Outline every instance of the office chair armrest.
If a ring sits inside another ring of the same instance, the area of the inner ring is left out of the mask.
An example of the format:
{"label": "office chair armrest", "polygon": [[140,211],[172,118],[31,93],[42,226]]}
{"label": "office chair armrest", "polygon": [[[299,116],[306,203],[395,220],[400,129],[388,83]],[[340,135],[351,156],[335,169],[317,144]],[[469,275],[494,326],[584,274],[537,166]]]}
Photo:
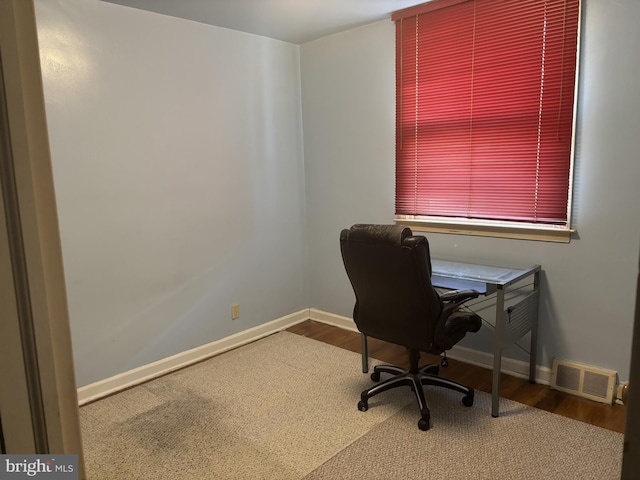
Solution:
{"label": "office chair armrest", "polygon": [[479,296],[479,292],[472,290],[455,290],[451,291],[448,291],[440,295],[440,299],[444,302],[453,302],[460,303]]}
{"label": "office chair armrest", "polygon": [[476,298],[479,296],[479,292],[470,289],[468,290],[455,290],[446,292],[439,297],[443,303],[443,308],[442,315],[447,318],[468,300]]}

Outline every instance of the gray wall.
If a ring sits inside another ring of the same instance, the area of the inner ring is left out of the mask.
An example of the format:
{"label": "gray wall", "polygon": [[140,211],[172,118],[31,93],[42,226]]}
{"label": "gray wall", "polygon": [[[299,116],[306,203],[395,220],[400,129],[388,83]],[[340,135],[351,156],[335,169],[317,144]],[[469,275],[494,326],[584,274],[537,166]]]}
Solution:
{"label": "gray wall", "polygon": [[[617,370],[622,380],[628,379],[640,234],[640,160],[638,155],[640,124],[640,57],[636,49],[640,42],[640,2],[633,0],[585,0],[584,5],[574,202],[574,224],[578,235],[568,244],[436,234],[428,234],[433,256],[487,264],[522,266],[537,264],[543,265],[540,337],[540,363],[550,367],[553,356]],[[301,45],[303,119],[309,241],[311,307],[350,317],[354,298],[343,269],[338,248],[338,231],[355,223],[392,223],[394,207],[394,25],[387,20]],[[489,334],[465,338],[464,345],[490,352]]]}
{"label": "gray wall", "polygon": [[[218,339],[308,307],[305,208],[298,45],[92,0],[37,0],[36,8],[47,111],[78,385],[81,386]],[[240,303],[241,318],[231,321],[230,304]]]}
{"label": "gray wall", "polygon": [[[310,307],[350,317],[354,299],[340,260],[338,241],[339,230],[357,222],[388,223],[393,219],[394,173],[394,28],[388,20],[298,46],[260,37],[92,0],[35,0],[78,385],[84,385]],[[547,365],[556,356],[618,370],[623,380],[628,374],[639,238],[640,163],[636,154],[640,124],[640,91],[636,88],[640,62],[634,46],[639,44],[640,5],[633,0],[586,0],[574,205],[577,236],[569,245],[449,235],[428,235],[435,255],[463,260],[512,265],[542,264],[544,269],[541,320],[541,361]],[[488,351],[488,338],[479,335],[466,345]],[[241,303],[241,319],[230,321],[230,304]]]}

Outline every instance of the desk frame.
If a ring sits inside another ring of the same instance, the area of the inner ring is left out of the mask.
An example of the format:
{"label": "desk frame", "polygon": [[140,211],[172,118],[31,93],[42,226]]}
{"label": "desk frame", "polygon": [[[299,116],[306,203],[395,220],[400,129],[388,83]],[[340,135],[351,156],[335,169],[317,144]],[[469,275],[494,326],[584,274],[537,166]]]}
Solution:
{"label": "desk frame", "polygon": [[[499,417],[499,395],[501,374],[502,352],[508,346],[513,344],[527,333],[531,331],[530,344],[529,373],[529,381],[535,384],[538,334],[538,316],[541,266],[537,265],[523,269],[506,269],[512,272],[499,279],[487,277],[477,273],[469,274],[452,273],[448,265],[453,265],[481,270],[487,266],[443,261],[432,259],[433,270],[432,282],[435,288],[453,288],[447,279],[454,281],[464,281],[467,288],[472,288],[475,283],[484,296],[496,294],[496,307],[493,352],[492,394],[492,404],[491,413],[493,417]],[[508,288],[533,275],[533,287],[531,292],[518,302],[509,306],[505,311],[505,294]],[[369,372],[367,336],[361,333],[362,363],[363,374]],[[515,311],[514,320],[512,324],[512,315]]]}

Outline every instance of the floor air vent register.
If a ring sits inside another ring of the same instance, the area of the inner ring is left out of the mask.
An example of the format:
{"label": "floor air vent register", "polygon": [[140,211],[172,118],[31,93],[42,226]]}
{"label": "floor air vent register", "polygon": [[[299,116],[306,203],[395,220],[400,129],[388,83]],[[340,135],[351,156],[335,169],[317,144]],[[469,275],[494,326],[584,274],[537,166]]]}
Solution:
{"label": "floor air vent register", "polygon": [[612,404],[616,382],[617,373],[614,371],[562,360],[554,359],[553,363],[551,383],[551,388],[603,403]]}

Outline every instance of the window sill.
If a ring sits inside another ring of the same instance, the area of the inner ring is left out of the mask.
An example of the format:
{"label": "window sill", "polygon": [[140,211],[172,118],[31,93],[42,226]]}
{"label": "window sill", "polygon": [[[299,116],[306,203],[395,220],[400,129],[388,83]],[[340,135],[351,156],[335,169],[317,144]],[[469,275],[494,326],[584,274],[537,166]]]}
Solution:
{"label": "window sill", "polygon": [[394,222],[407,226],[416,231],[450,234],[482,236],[563,243],[569,243],[575,230],[564,227],[547,225],[543,226],[530,224],[525,225],[507,222],[467,222],[457,219],[439,219],[395,218]]}

